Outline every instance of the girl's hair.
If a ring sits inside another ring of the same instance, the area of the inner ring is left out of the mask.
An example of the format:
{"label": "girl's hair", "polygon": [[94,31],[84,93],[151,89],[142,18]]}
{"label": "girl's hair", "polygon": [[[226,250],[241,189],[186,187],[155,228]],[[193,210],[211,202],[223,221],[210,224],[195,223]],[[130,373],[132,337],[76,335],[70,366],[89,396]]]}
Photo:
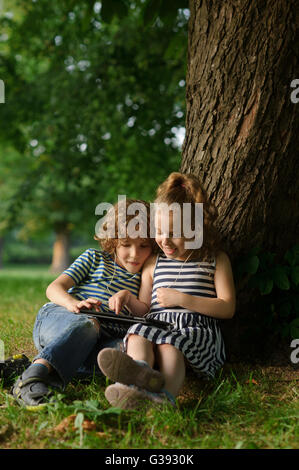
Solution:
{"label": "girl's hair", "polygon": [[173,172],[168,177],[157,189],[155,203],[165,203],[170,206],[173,203],[178,203],[182,209],[184,203],[191,203],[191,209],[193,205],[191,220],[194,229],[194,213],[195,203],[203,203],[203,243],[200,249],[195,249],[192,258],[198,258],[207,259],[217,254],[221,247],[220,235],[215,226],[215,222],[218,214],[216,207],[209,201],[207,194],[205,190],[196,176],[191,174],[185,174],[177,172]]}
{"label": "girl's hair", "polygon": [[[115,203],[109,210],[106,216],[106,219],[102,226],[102,234],[106,232],[105,237],[95,235],[94,239],[98,241],[102,249],[110,254],[114,254],[120,239],[124,240],[129,237],[127,228],[130,221],[136,216],[135,214],[131,215],[126,212],[131,203],[142,203],[146,211],[146,217],[140,219],[143,221],[141,223],[145,225],[143,233],[150,234],[150,205],[146,201],[135,199],[125,199],[125,205],[123,201]],[[158,252],[158,247],[154,238],[147,237],[143,239],[149,241],[152,248],[153,252]],[[118,227],[118,221],[121,220],[125,222],[125,227]],[[107,235],[112,228],[113,237]]]}

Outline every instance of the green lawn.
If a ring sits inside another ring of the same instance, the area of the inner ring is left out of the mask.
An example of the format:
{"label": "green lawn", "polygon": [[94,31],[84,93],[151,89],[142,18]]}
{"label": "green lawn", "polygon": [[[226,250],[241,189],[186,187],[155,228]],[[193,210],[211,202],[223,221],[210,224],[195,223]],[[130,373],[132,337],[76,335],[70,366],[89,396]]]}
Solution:
{"label": "green lawn", "polygon": [[[56,403],[34,411],[25,410],[15,403],[9,394],[9,388],[0,383],[0,448],[10,449],[35,448],[60,449],[64,448],[105,449],[139,449],[180,449],[184,448],[199,449],[296,449],[299,445],[298,373],[290,368],[252,366],[245,364],[226,364],[213,383],[208,384],[198,380],[189,370],[184,387],[178,399],[178,410],[165,407],[161,409],[150,408],[141,413],[110,408],[104,396],[104,390],[108,380],[97,378],[86,384],[75,382],[69,384],[65,392],[56,396]],[[24,353],[31,359],[36,353],[32,339],[32,330],[36,313],[42,304],[46,302],[45,289],[53,277],[43,268],[25,267],[21,269],[11,267],[0,271],[1,302],[0,307],[0,339],[4,341],[6,357],[14,353]]]}

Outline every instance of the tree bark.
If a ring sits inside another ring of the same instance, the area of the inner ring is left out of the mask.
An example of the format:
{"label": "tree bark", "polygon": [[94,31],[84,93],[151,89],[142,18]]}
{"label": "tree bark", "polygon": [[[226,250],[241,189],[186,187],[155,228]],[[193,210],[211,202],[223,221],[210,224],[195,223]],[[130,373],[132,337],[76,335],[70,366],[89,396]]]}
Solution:
{"label": "tree bark", "polygon": [[70,264],[70,235],[69,231],[65,228],[59,228],[56,232],[56,239],[53,246],[53,250],[52,263],[50,269],[51,272],[55,274],[59,274],[67,268]]}
{"label": "tree bark", "polygon": [[218,225],[225,240],[232,259],[254,246],[264,246],[280,255],[295,243],[298,230],[298,115],[299,104],[294,104],[290,98],[292,90],[289,85],[299,71],[295,45],[298,40],[298,20],[296,23],[296,1],[248,0],[190,0],[188,68],[186,86],[186,134],[183,146],[181,171],[198,175],[219,211]]}
{"label": "tree bark", "polygon": [[[291,94],[294,90],[290,86],[298,71],[297,47],[298,42],[298,10],[295,0],[235,0],[190,0],[188,67],[186,83],[186,134],[183,146],[181,171],[198,175],[219,212],[218,227],[226,244],[226,248],[233,263],[238,260],[239,255],[248,253],[250,248],[260,246],[262,250],[277,253],[278,259],[295,243],[298,231],[298,116],[299,104],[292,103]],[[264,337],[255,311],[250,303],[250,290],[237,290],[237,314],[230,322],[222,322],[222,328],[228,348],[228,357],[247,358],[246,352],[257,358],[270,337]],[[250,320],[260,332],[260,340],[245,331],[251,331]]]}

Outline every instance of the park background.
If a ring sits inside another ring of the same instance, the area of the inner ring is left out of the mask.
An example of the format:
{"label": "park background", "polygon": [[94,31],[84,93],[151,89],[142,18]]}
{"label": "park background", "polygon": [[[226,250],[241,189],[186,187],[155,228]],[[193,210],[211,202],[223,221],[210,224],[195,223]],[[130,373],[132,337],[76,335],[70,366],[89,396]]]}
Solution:
{"label": "park background", "polygon": [[[299,253],[297,241],[298,225],[298,105],[291,98],[291,85],[298,69],[298,19],[294,2],[241,1],[121,0],[91,2],[86,0],[52,1],[38,0],[32,1],[12,0],[0,2],[0,76],[5,86],[5,102],[0,105],[0,255],[1,334],[9,354],[20,350],[32,357],[34,353],[30,332],[38,309],[46,300],[44,292],[48,283],[87,248],[98,246],[93,238],[96,221],[95,207],[102,202],[115,202],[119,195],[153,201],[156,187],[173,171],[191,172],[199,176],[219,211],[218,226],[233,264],[238,300],[236,317],[221,324],[225,336],[229,363],[247,364],[238,379],[230,375],[222,389],[225,396],[212,395],[210,405],[216,407],[224,399],[224,413],[230,413],[236,402],[225,402],[232,391],[232,380],[243,384],[260,382],[252,377],[252,370],[265,377],[263,370],[251,368],[269,366],[273,372],[292,381],[298,379],[296,362],[291,361],[291,342],[299,337]],[[227,442],[227,446],[263,446],[263,438],[259,444],[253,439]],[[294,446],[294,440],[276,438],[276,446]],[[289,387],[284,395],[295,400]],[[214,446],[225,445],[211,439]],[[130,442],[127,432],[124,447]],[[81,447],[84,440],[79,432]]]}

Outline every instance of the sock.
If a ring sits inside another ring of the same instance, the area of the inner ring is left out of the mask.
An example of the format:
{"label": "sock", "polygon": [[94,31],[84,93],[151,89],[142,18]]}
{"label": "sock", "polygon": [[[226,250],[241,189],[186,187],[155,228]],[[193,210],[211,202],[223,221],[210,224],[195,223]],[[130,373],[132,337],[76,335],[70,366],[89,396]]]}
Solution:
{"label": "sock", "polygon": [[146,361],[142,360],[135,360],[135,362],[142,366],[150,367],[148,363]]}
{"label": "sock", "polygon": [[176,400],[174,396],[169,392],[165,389],[163,389],[159,392],[162,393],[164,393],[169,400],[172,404],[176,405]]}
{"label": "sock", "polygon": [[[44,364],[35,362],[30,365],[32,366],[41,366],[43,368],[46,368],[47,371],[49,371],[49,368]],[[40,369],[42,370],[44,369]]]}
{"label": "sock", "polygon": [[44,376],[48,375],[49,371],[48,367],[46,365],[39,363],[32,363],[26,370],[25,372],[27,377],[28,373],[31,375],[31,373],[37,376],[46,377]]}

